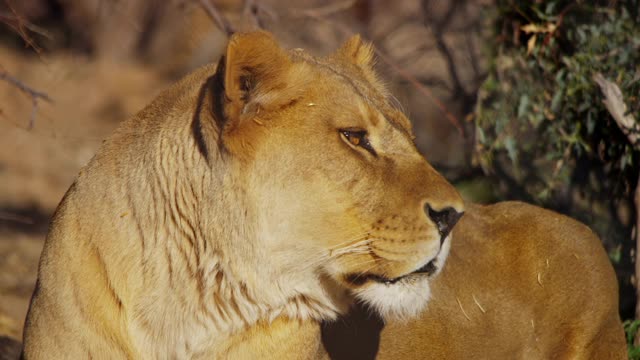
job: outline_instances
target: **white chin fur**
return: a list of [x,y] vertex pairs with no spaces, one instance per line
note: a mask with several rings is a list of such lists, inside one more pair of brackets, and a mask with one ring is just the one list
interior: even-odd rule
[[451,245],[452,236],[448,235],[443,242],[442,246],[434,262],[434,266],[435,264],[437,269],[436,271],[434,275],[435,275],[439,274],[442,270],[448,257]]
[[386,320],[406,320],[417,316],[426,306],[430,297],[430,291],[429,282],[427,276],[412,276],[401,280],[393,284],[388,284],[372,282],[355,291],[355,294],[357,298],[379,313],[382,318]]
[[[410,276],[393,284],[388,284],[372,282],[355,291],[354,292],[357,298],[373,309],[378,312],[381,317],[386,320],[407,320],[411,318],[416,317],[425,309],[431,295],[428,276],[418,275],[416,276]],[[445,240],[434,262],[437,268],[435,276],[442,270],[448,256],[451,244],[451,234]]]

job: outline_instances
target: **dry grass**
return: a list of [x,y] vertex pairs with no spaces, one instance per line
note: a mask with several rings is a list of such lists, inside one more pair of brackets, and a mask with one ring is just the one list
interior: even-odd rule
[[29,300],[35,283],[37,266],[47,227],[48,218],[82,166],[90,159],[105,137],[124,119],[139,110],[170,82],[139,65],[102,62],[61,54],[47,57],[45,62],[39,59],[22,55],[11,49],[1,49],[3,65],[7,70],[24,81],[46,92],[55,100],[55,104],[44,104],[40,107],[34,128],[29,130],[31,106],[30,99],[14,89],[11,84],[0,82],[0,145],[0,297],[0,334],[20,338]]

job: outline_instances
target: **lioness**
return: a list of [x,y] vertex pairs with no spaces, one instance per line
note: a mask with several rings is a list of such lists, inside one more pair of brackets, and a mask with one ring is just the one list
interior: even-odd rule
[[[314,58],[301,50],[285,51],[265,32],[234,35],[217,67],[206,66],[173,86],[135,117],[123,123],[80,174],[56,210],[44,248],[24,335],[24,358],[320,358],[336,352],[331,348],[330,329],[325,328],[325,346],[321,343],[320,324],[345,314],[356,301],[386,319],[387,327],[377,326],[381,356],[422,358],[432,350],[441,357],[457,357],[487,349],[510,356],[583,355],[623,356],[624,344],[617,312],[615,278],[599,243],[588,230],[568,218],[516,203],[487,208],[468,205],[461,228],[450,234],[466,208],[456,190],[423,159],[414,146],[409,122],[393,103],[372,69],[372,48],[355,37],[328,58]],[[439,278],[454,237],[451,263]],[[468,304],[471,295],[484,317]]]

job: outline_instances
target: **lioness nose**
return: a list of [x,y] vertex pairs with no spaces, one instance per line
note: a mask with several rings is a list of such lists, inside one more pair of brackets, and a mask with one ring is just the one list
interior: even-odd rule
[[439,211],[435,210],[427,203],[425,206],[425,211],[431,220],[433,220],[435,223],[441,236],[441,241],[443,241],[464,213],[456,211],[453,207],[447,207]]

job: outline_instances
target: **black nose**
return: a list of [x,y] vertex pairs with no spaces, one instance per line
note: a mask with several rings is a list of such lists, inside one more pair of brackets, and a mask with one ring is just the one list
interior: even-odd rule
[[441,236],[441,241],[445,241],[444,240],[450,232],[461,217],[462,217],[463,213],[455,210],[454,208],[450,207],[445,208],[439,211],[434,210],[429,204],[425,204],[425,211],[431,220],[433,220],[438,228],[438,230]]

